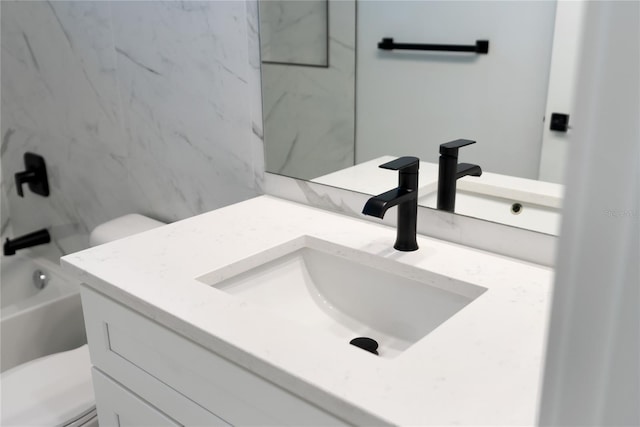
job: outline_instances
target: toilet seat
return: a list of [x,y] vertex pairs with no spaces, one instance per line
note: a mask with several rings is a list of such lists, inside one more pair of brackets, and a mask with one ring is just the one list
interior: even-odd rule
[[23,364],[1,373],[2,391],[2,402],[1,425],[12,426],[62,426],[77,427],[96,422],[95,400],[91,377],[91,366],[87,344],[76,349],[43,357]]

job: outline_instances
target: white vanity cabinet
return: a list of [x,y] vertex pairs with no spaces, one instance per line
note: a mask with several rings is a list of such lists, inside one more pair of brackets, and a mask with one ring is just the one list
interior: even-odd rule
[[99,420],[101,426],[155,426],[159,427],[170,426],[179,426],[180,424],[163,413],[158,409],[144,401],[143,399],[121,385],[97,369],[93,367],[92,375],[96,398],[99,402],[100,407]]
[[82,300],[92,363],[99,421],[101,426],[118,425],[199,425],[216,426],[239,425],[346,425],[346,423],[306,401],[288,392],[109,298],[83,285]]

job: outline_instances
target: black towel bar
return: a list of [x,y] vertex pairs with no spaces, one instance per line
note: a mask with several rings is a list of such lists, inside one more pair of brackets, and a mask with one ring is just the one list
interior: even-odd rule
[[383,38],[381,42],[378,43],[378,48],[385,50],[392,50],[396,49],[403,50],[441,51],[458,52],[471,52],[479,54],[487,54],[489,49],[489,40],[476,40],[476,45],[454,45],[432,44],[402,43],[395,43],[393,38]]

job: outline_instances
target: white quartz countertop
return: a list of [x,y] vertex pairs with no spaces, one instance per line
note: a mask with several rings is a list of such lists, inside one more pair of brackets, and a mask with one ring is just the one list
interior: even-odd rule
[[[396,229],[267,196],[263,196],[61,258],[64,268],[82,282],[259,375],[351,423],[362,425],[380,424],[415,425],[535,425],[543,362],[553,274],[551,269],[422,236],[418,236],[419,251],[402,253],[393,249]],[[204,275],[228,274],[229,267],[242,259],[307,235],[487,288],[485,293],[394,359],[376,357],[350,345],[336,346],[336,341],[315,336],[304,327],[195,279]]]
[[[379,165],[395,160],[398,157],[389,155],[379,157],[369,161],[360,163],[351,167],[345,168],[311,180],[313,182],[336,187],[367,194],[374,195],[382,193],[391,189],[398,172],[380,168]],[[437,190],[438,168],[438,164],[420,161],[419,174],[418,173],[420,195]]]

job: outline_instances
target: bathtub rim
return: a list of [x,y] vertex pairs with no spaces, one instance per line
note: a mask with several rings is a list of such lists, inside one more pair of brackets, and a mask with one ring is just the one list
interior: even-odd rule
[[[80,287],[78,283],[62,270],[60,264],[41,256],[36,256],[27,252],[10,256],[13,258],[7,262],[23,262],[31,267],[31,273],[37,269],[42,269],[50,275],[50,280],[46,287],[26,299],[14,302],[2,308],[0,315],[0,322],[4,321],[31,311],[36,310],[47,304],[62,300],[74,294],[79,293]],[[49,287],[54,285],[54,289]]]

